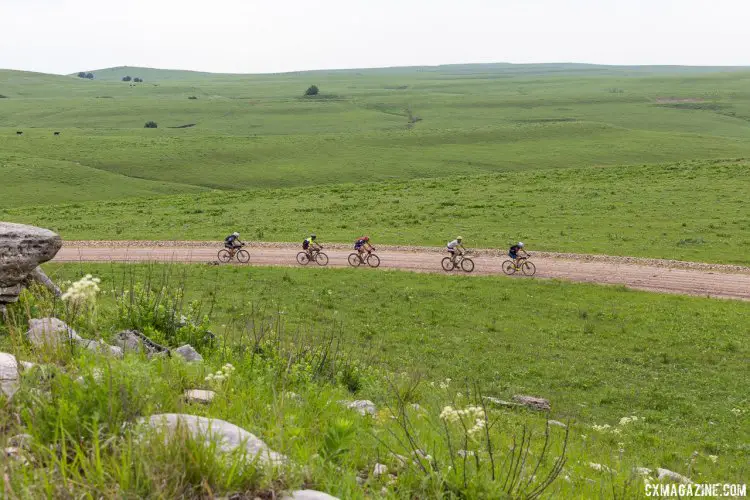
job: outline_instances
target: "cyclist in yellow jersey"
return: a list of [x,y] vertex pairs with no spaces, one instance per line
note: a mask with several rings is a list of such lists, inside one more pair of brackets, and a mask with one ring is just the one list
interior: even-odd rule
[[312,234],[303,241],[303,248],[307,253],[308,257],[312,260],[313,250],[321,250],[322,246],[318,244],[315,240],[316,240],[316,234]]

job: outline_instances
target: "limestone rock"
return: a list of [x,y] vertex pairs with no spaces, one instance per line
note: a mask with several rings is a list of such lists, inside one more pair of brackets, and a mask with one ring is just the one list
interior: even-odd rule
[[72,340],[77,342],[83,340],[78,334],[64,322],[54,317],[35,319],[29,319],[29,329],[27,333],[27,337],[31,343],[38,347],[44,346],[57,348],[63,343]]
[[347,408],[351,409],[356,411],[362,415],[370,415],[375,416],[377,411],[375,405],[372,401],[366,400],[358,400],[347,404]]
[[214,398],[216,393],[210,390],[205,390],[193,389],[185,391],[184,396],[186,401],[192,403],[198,403],[207,404],[211,402]]
[[185,359],[188,362],[198,362],[203,360],[202,356],[191,346],[188,343],[174,350],[173,352]]
[[62,246],[62,241],[59,235],[49,230],[27,225],[4,222],[0,222],[0,304],[11,303],[16,301],[21,290],[21,285],[38,265],[52,259]]
[[340,500],[337,498],[325,493],[313,490],[297,490],[285,495],[281,497],[281,500]]
[[114,343],[125,352],[131,352],[144,353],[150,358],[163,354],[169,354],[169,349],[156,343],[142,333],[136,330],[125,330],[118,333],[115,337]]
[[0,388],[5,395],[9,398],[13,396],[19,387],[19,380],[18,363],[15,357],[11,354],[0,352]]
[[548,424],[551,426],[556,426],[565,429],[567,428],[567,425],[562,422],[555,420],[548,420]]
[[690,484],[694,481],[680,474],[667,469],[661,468],[657,468],[658,480],[663,481],[665,480],[677,483],[686,484]]
[[272,450],[259,438],[247,431],[233,424],[219,419],[202,417],[186,414],[178,414],[169,413],[152,415],[145,423],[149,426],[156,429],[163,429],[170,433],[174,433],[178,428],[187,432],[195,439],[202,439],[207,443],[216,442],[220,450],[227,452],[231,452],[237,449],[245,449],[249,461],[257,458],[260,463],[278,465],[285,461],[287,457]]

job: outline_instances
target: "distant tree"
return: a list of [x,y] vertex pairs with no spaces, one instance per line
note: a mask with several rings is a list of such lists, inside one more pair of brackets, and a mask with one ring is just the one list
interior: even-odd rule
[[7,96],[0,94],[0,99],[2,99],[9,98]]
[[196,96],[189,96],[188,99],[192,100],[196,100],[199,98]]
[[90,72],[85,74],[85,78],[90,79],[94,79],[94,74]]
[[133,79],[129,76],[124,76],[122,79],[123,82],[129,82]]
[[144,128],[157,128],[157,123],[153,121],[148,121],[147,123],[146,121]]
[[143,81],[144,80],[138,77],[137,77],[132,80],[137,83],[142,83]]
[[76,75],[80,78],[86,78],[86,72],[80,72]]
[[308,96],[314,96],[319,94],[319,89],[316,85],[312,85],[306,90],[305,95]]

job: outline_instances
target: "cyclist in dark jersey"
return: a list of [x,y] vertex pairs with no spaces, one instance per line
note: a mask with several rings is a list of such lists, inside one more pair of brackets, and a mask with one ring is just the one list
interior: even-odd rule
[[[508,254],[510,258],[514,260],[515,267],[518,267],[520,261],[526,259],[529,255],[524,249],[524,242],[519,242],[516,244],[511,246]],[[523,256],[519,256],[518,253],[521,252],[525,255]]]
[[355,241],[354,249],[359,253],[360,257],[364,251],[370,252],[376,249],[370,244],[370,240],[369,236],[363,236],[359,238]]

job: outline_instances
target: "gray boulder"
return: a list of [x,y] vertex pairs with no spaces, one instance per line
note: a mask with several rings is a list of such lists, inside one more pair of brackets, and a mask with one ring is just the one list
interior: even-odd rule
[[203,360],[202,356],[191,346],[188,343],[172,351],[184,359],[188,362],[199,362]]
[[98,340],[81,339],[78,343],[85,348],[103,355],[108,355],[117,358],[123,358],[123,351],[120,347],[116,346],[112,346],[106,343],[102,340]]
[[62,245],[62,241],[59,235],[49,230],[27,225],[4,222],[0,222],[0,306],[16,301],[24,283],[32,272],[42,263],[49,261],[56,255]]
[[64,322],[56,318],[48,317],[49,318],[33,319],[29,319],[29,329],[27,333],[27,337],[31,343],[38,347],[49,347],[58,348],[62,343],[66,343],[72,340],[76,342],[83,340],[77,333]]
[[116,335],[114,343],[125,352],[129,352],[142,353],[146,354],[149,359],[155,356],[162,355],[169,355],[170,352],[168,348],[158,344],[142,333],[137,330],[123,330]]
[[543,411],[548,411],[551,409],[550,402],[546,399],[536,397],[521,395],[514,395],[512,399],[515,402],[522,405],[534,410]]
[[0,390],[9,398],[13,396],[17,391],[19,387],[19,378],[18,363],[15,357],[11,354],[0,352]]
[[657,468],[658,481],[667,481],[684,484],[690,484],[694,482],[685,476],[673,471],[667,469],[661,468]]
[[233,424],[219,419],[202,417],[186,414],[174,414],[169,413],[153,415],[143,422],[155,429],[161,429],[173,435],[178,429],[185,431],[194,439],[202,439],[208,444],[215,441],[221,451],[228,453],[238,449],[246,451],[248,460],[256,459],[263,464],[279,465],[286,460],[285,456],[272,450],[259,438],[247,431]]
[[313,490],[297,490],[282,496],[280,500],[340,500],[337,498],[325,493]]

